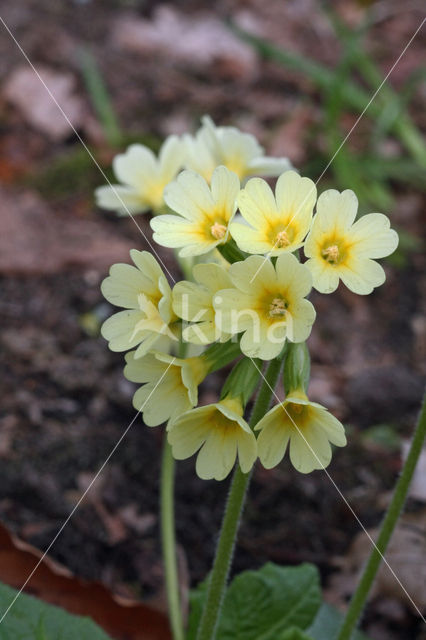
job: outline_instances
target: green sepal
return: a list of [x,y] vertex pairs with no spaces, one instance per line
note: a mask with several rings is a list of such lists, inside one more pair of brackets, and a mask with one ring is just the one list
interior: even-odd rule
[[225,244],[219,245],[216,248],[227,261],[231,264],[239,261],[243,261],[248,255],[240,250],[234,240],[231,237]]
[[220,398],[223,399],[228,396],[235,398],[240,398],[244,408],[249,401],[259,383],[261,372],[262,363],[259,359],[254,360],[250,358],[242,358],[233,368],[223,385]]
[[305,342],[301,343],[289,343],[284,366],[284,388],[287,396],[291,391],[300,390],[306,393],[310,377],[310,356],[309,351]]
[[239,346],[239,342],[235,342],[230,340],[224,343],[214,343],[205,350],[200,357],[206,361],[208,365],[208,373],[211,373],[226,366],[236,358],[242,354]]

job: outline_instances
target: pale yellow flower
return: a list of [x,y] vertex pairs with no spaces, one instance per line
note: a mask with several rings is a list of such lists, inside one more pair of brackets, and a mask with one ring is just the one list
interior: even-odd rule
[[215,322],[220,329],[233,335],[244,331],[240,344],[241,350],[249,357],[270,360],[277,356],[281,351],[286,339],[292,342],[303,342],[309,336],[315,317],[315,311],[313,305],[303,297],[310,292],[312,279],[309,270],[291,254],[286,253],[279,256],[274,267],[271,261],[259,256],[251,256],[243,261],[232,264],[229,269],[229,274],[235,288],[218,291],[213,300],[214,307],[216,311]]
[[330,463],[332,455],[331,443],[340,447],[347,445],[343,425],[320,404],[309,401],[306,395],[300,391],[292,391],[284,402],[275,406],[260,420],[254,429],[260,431],[257,441],[259,459],[264,467],[268,469],[274,467],[282,460],[289,444],[290,460],[294,467],[301,473],[309,473],[316,469],[324,469]]
[[303,178],[293,171],[287,171],[278,178],[275,190],[275,196],[267,183],[260,178],[252,178],[240,192],[237,200],[241,215],[250,226],[236,222],[231,224],[230,231],[239,248],[247,253],[277,256],[284,252],[293,252],[302,246],[303,241],[309,230],[316,197],[316,185],[308,178]]
[[162,215],[151,220],[151,226],[154,231],[153,238],[160,245],[174,248],[181,247],[179,254],[182,257],[202,255],[210,251],[220,244],[226,243],[228,236],[228,225],[235,213],[236,207],[236,199],[240,186],[237,176],[225,167],[221,166],[216,168],[213,174],[210,188],[202,176],[190,170],[183,171],[174,182],[167,186],[164,194],[165,200],[169,207],[180,215]]
[[147,147],[141,144],[134,144],[128,147],[125,153],[117,155],[113,161],[113,168],[115,176],[123,184],[98,187],[95,192],[96,200],[99,207],[110,210],[114,210],[121,215],[141,213],[151,210],[155,212],[163,211],[165,207],[163,192],[166,185],[172,181],[183,166],[185,147],[182,141],[176,136],[169,136],[162,145],[158,157]]
[[140,357],[153,348],[162,349],[167,349],[172,340],[176,340],[176,331],[173,325],[177,318],[172,309],[172,295],[170,286],[160,266],[154,257],[147,251],[130,250],[130,255],[136,266],[125,264],[115,264],[111,267],[109,276],[102,282],[101,289],[104,296],[109,302],[117,306],[124,307],[125,311],[118,312],[106,320],[102,326],[101,332],[104,338],[109,341],[109,346],[112,351],[124,351],[139,345],[135,353],[135,357]]
[[173,456],[177,459],[185,459],[191,457],[199,450],[196,463],[196,472],[200,478],[222,480],[229,474],[235,463],[237,455],[241,469],[244,473],[248,473],[256,460],[257,452],[255,436],[242,416],[243,410],[241,402],[235,398],[227,397],[219,402],[194,409],[183,414],[168,427],[168,440],[172,447]]
[[142,412],[145,424],[149,426],[156,426],[168,421],[172,421],[183,413],[197,404],[198,396],[198,386],[208,373],[208,363],[201,356],[184,359],[177,358],[164,353],[152,352],[140,358],[135,358],[135,352],[126,353],[126,365],[123,373],[129,381],[144,384],[134,393],[133,402],[135,409]]
[[196,282],[184,281],[178,282],[173,289],[173,308],[175,313],[184,320],[193,323],[182,330],[182,340],[196,344],[208,344],[218,340],[225,341],[229,339],[230,335],[220,330],[215,323],[215,312],[213,306],[213,296],[218,290],[232,286],[232,282],[226,270],[218,264],[212,263],[204,263],[193,266],[193,276]]
[[263,147],[261,147],[253,135],[241,132],[237,127],[223,126],[217,127],[209,116],[203,116],[202,121],[202,126],[198,131],[195,137],[187,134],[183,138],[186,148],[186,164],[187,168],[194,170],[210,182],[214,169],[219,165],[223,165],[238,175],[241,181],[250,176],[256,175],[271,176],[278,176],[292,166],[287,158],[276,158],[265,156]]
[[340,279],[353,292],[364,295],[372,292],[374,288],[384,283],[385,275],[383,268],[372,259],[382,258],[391,254],[398,246],[398,234],[390,226],[389,218],[380,213],[373,213],[364,216],[354,223],[358,206],[358,201],[353,191],[347,190],[340,193],[335,190],[328,190],[319,197],[317,205],[317,212],[314,218],[311,230],[304,245],[304,251],[309,260],[305,263],[313,275],[313,286],[322,293],[332,293],[337,287]]

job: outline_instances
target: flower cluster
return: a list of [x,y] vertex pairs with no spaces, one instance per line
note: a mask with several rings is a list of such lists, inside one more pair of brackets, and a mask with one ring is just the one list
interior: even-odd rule
[[[354,293],[369,294],[386,280],[383,268],[374,260],[390,255],[398,245],[398,236],[383,213],[371,213],[356,220],[358,201],[353,191],[326,190],[317,198],[316,184],[294,171],[286,158],[268,158],[254,137],[233,127],[218,127],[206,116],[196,136],[168,137],[157,157],[143,145],[133,145],[113,161],[114,172],[123,185],[100,187],[96,193],[99,205],[121,213],[152,211],[153,239],[161,246],[175,249],[187,278],[171,285],[155,257],[146,251],[131,250],[133,264],[114,264],[101,289],[108,302],[123,308],[105,322],[101,330],[113,351],[127,351],[124,373],[128,379],[142,385],[134,394],[134,405],[149,427],[167,423],[167,436],[175,458],[184,460],[198,452],[196,470],[200,478],[221,480],[227,476],[237,460],[244,473],[250,471],[257,457],[266,469],[279,464],[288,448],[292,465],[303,474],[326,467],[331,459],[331,445],[344,446],[346,441],[342,424],[322,406],[308,400],[309,356],[305,342],[309,336],[317,313],[308,298],[312,288],[322,293],[332,293],[341,282]],[[263,361],[283,362],[286,399],[273,407],[254,425],[243,416],[260,382]],[[236,362],[221,392],[214,404],[198,407],[198,387],[210,373]],[[274,192],[264,179],[255,175],[277,177]]]

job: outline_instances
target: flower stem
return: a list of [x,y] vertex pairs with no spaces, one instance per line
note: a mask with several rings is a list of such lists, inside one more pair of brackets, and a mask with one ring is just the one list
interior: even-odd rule
[[[248,486],[250,481],[251,473],[244,474],[238,466],[235,470],[224,514],[221,531],[216,551],[214,562],[209,581],[208,591],[196,640],[214,640],[221,608],[224,596],[233,554],[237,532]],[[283,359],[279,358],[271,361],[254,406],[250,420],[250,426],[253,427],[268,410],[272,395],[278,379]]]
[[376,545],[372,550],[348,609],[337,640],[350,640],[357,626],[382,559],[405,502],[410,484],[422,449],[426,434],[426,394],[425,394],[416,429],[411,444],[410,449],[399,478],[396,484],[390,504],[382,523]]
[[184,640],[184,634],[181,608],[180,603],[177,564],[175,532],[174,521],[174,480],[175,462],[171,452],[170,446],[165,437],[161,468],[160,499],[161,529],[163,559],[165,570],[165,576],[167,597],[168,603],[170,624],[174,640]]

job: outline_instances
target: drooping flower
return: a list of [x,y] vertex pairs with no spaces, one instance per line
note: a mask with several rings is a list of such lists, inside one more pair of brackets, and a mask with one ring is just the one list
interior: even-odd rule
[[290,460],[296,470],[302,473],[309,473],[316,469],[324,469],[331,462],[332,452],[330,443],[340,447],[347,445],[343,425],[320,404],[309,401],[308,397],[301,391],[292,391],[283,402],[273,407],[259,422],[255,427],[255,431],[260,431],[257,441],[259,459],[264,467],[268,469],[274,467],[282,460],[289,444]]
[[197,404],[198,394],[198,386],[207,374],[209,369],[208,361],[201,356],[184,359],[177,358],[167,354],[156,352],[149,353],[140,358],[135,358],[135,352],[126,353],[126,365],[123,373],[129,381],[144,384],[134,393],[133,402],[135,409],[142,411],[144,422],[149,426],[156,426],[168,421],[172,421],[180,415]]
[[141,144],[133,144],[129,146],[125,153],[117,155],[113,161],[113,168],[115,176],[122,184],[98,187],[95,192],[96,200],[99,207],[110,210],[114,210],[121,215],[141,213],[151,210],[157,213],[165,210],[163,192],[166,185],[172,181],[183,166],[185,151],[185,144],[176,136],[169,136],[162,145],[158,157],[147,147]]
[[111,304],[126,308],[107,319],[102,326],[101,332],[104,338],[109,341],[109,348],[113,351],[124,351],[139,345],[135,353],[136,358],[141,357],[154,347],[158,349],[167,349],[172,340],[176,340],[176,330],[173,326],[177,319],[172,308],[172,295],[170,286],[160,266],[154,257],[147,251],[130,250],[130,254],[135,266],[124,264],[115,264],[111,267],[109,276],[102,282],[101,289],[104,296]]
[[253,433],[243,417],[243,408],[241,402],[237,399],[229,396],[216,403],[201,407],[185,412],[171,424],[168,430],[168,440],[172,447],[173,456],[177,459],[185,459],[191,457],[199,450],[196,463],[196,472],[200,478],[222,480],[229,474],[236,461],[237,455],[241,469],[244,473],[249,472],[255,462],[257,454],[256,439]]
[[291,164],[287,158],[276,158],[265,156],[263,147],[261,147],[253,135],[241,132],[238,128],[229,126],[216,127],[210,116],[203,116],[202,121],[202,126],[194,137],[188,134],[183,137],[186,148],[186,166],[200,174],[210,183],[214,169],[219,165],[223,165],[236,174],[241,181],[252,175],[267,176],[277,176],[290,168]]
[[240,249],[249,253],[277,256],[284,252],[293,252],[302,246],[303,241],[309,230],[316,197],[316,185],[308,178],[303,178],[293,171],[287,171],[278,178],[275,190],[275,197],[269,185],[263,180],[259,178],[252,178],[240,193],[237,199],[240,211],[243,217],[250,226],[236,222],[232,223],[230,227],[231,234]]
[[309,258],[305,264],[312,274],[314,288],[323,293],[332,293],[337,287],[340,279],[352,292],[364,295],[368,294],[385,282],[385,274],[383,269],[374,259],[386,257],[394,251],[398,244],[398,235],[390,226],[389,218],[380,213],[373,213],[364,216],[354,223],[358,206],[358,201],[353,191],[347,190],[340,193],[335,190],[327,190],[319,198],[317,204],[317,212],[314,218],[311,229],[304,246],[305,255]]
[[232,286],[232,282],[226,270],[220,265],[213,263],[204,263],[193,266],[193,276],[196,282],[184,281],[178,282],[173,289],[173,308],[176,314],[184,320],[193,323],[183,329],[182,334],[183,340],[197,344],[208,344],[218,340],[223,341],[228,340],[231,336],[217,327],[215,323],[215,312],[213,306],[213,296],[218,290]]
[[281,351],[286,339],[292,342],[303,342],[309,336],[315,317],[315,311],[313,305],[303,297],[310,292],[312,279],[309,270],[291,254],[286,253],[279,256],[274,267],[271,261],[260,256],[251,256],[230,266],[229,272],[234,288],[219,290],[212,301],[216,312],[215,323],[221,330],[233,335],[244,331],[240,344],[241,350],[249,357],[270,360],[277,356]]
[[151,226],[154,231],[153,238],[160,245],[174,248],[181,247],[179,254],[181,257],[202,255],[208,252],[217,246],[226,242],[228,238],[228,226],[236,210],[236,199],[240,186],[237,176],[225,167],[221,166],[216,168],[213,174],[210,187],[202,176],[190,170],[183,171],[174,182],[167,186],[164,194],[165,200],[169,207],[180,215],[162,215],[151,220]]

